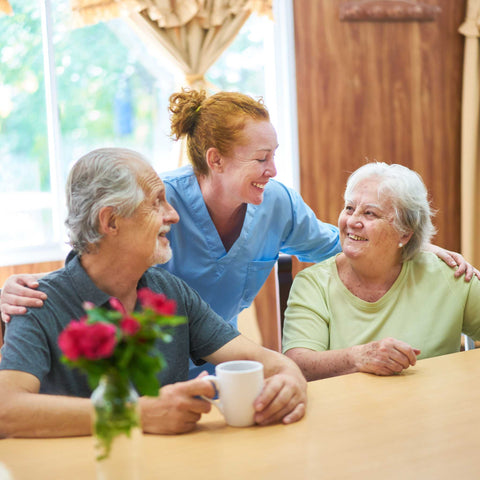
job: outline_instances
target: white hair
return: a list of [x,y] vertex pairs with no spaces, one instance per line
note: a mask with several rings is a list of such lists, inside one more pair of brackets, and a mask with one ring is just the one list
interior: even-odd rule
[[387,164],[383,162],[372,162],[362,166],[352,173],[348,179],[344,195],[345,200],[350,197],[355,186],[364,179],[379,178],[378,195],[380,199],[386,196],[391,200],[395,212],[393,225],[399,233],[404,234],[412,233],[410,240],[402,249],[402,260],[406,261],[414,257],[422,247],[429,243],[436,230],[431,221],[433,214],[428,199],[428,192],[419,174],[404,166],[397,164]]

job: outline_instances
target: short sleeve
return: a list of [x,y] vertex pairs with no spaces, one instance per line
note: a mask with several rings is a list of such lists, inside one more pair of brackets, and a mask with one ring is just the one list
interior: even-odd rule
[[294,348],[305,348],[317,351],[324,351],[329,349],[329,343],[330,316],[327,295],[325,288],[317,281],[313,268],[307,268],[297,274],[293,282],[285,315],[283,334],[282,349],[284,353],[288,350]]

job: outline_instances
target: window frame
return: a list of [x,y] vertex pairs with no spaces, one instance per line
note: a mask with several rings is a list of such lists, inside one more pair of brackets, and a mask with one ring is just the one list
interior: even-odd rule
[[[0,267],[5,266],[63,260],[70,249],[63,224],[66,213],[63,182],[60,165],[62,142],[58,106],[53,38],[54,32],[52,4],[51,0],[39,0],[39,6],[41,15],[43,55],[44,60],[45,93],[50,181],[50,192],[28,192],[0,193],[0,204],[6,202],[14,206],[13,211],[25,211],[25,204],[31,211],[47,207],[52,213],[52,241],[41,245],[12,248],[0,252]],[[299,190],[298,145],[294,46],[293,0],[274,0],[273,5],[274,20],[273,27],[273,36],[268,41],[274,52],[270,57],[272,64],[266,67],[266,84],[272,87],[266,89],[265,101],[270,111],[272,122],[282,143],[280,151],[276,158],[278,174],[276,179],[295,189]],[[276,88],[281,83],[282,89]]]

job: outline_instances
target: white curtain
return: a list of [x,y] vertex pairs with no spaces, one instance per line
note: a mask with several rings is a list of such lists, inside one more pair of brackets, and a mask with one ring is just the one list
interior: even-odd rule
[[74,24],[79,26],[98,22],[121,16],[128,18],[140,37],[155,51],[156,49],[167,55],[184,73],[186,85],[199,89],[211,90],[216,88],[206,82],[204,76],[207,71],[233,40],[252,12],[272,17],[272,0],[71,0],[71,6],[74,17]]
[[129,18],[132,22],[138,33],[151,47],[160,49],[184,72],[186,84],[194,88],[210,90],[216,89],[211,85],[207,85],[204,76],[210,67],[230,44],[252,12],[244,7],[246,2],[239,2],[232,6],[230,2],[206,2],[202,4],[190,1],[185,9],[174,12],[144,11],[132,14]]
[[465,36],[462,105],[461,132],[461,243],[462,254],[476,266],[480,266],[480,197],[479,124],[480,100],[480,57],[479,53],[480,21],[480,0],[468,0],[466,18],[464,23],[459,27],[459,32]]

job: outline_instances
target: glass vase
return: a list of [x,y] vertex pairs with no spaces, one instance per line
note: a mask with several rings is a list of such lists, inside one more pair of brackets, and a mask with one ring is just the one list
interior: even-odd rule
[[129,380],[118,374],[113,373],[102,377],[97,388],[92,392],[91,399],[93,406],[93,433],[95,445],[97,476],[98,480],[136,480],[140,478],[138,457],[140,448],[141,434],[138,395]]

